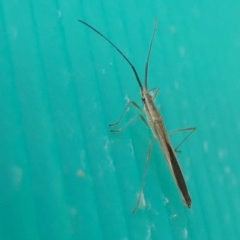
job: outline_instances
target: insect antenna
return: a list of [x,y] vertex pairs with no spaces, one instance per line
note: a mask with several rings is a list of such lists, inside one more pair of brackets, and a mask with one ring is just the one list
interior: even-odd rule
[[148,69],[148,65],[151,52],[153,42],[157,26],[157,17],[155,20],[153,33],[150,44],[147,58],[145,66],[145,78],[144,85],[146,89],[148,89],[147,85]]
[[113,46],[121,55],[127,62],[131,67],[133,71],[139,86],[142,91],[143,87],[137,72],[135,68],[131,62],[129,60],[117,46],[113,43],[106,37],[100,32],[96,29],[87,23],[82,20],[78,19],[79,22],[85,25],[91,29],[103,38]]

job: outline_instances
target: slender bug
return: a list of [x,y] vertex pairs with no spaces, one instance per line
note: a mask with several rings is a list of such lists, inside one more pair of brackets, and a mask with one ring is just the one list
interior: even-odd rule
[[[157,109],[153,102],[158,92],[159,88],[155,88],[153,94],[150,94],[148,87],[148,65],[152,47],[157,25],[157,19],[155,20],[153,32],[149,48],[146,62],[145,66],[145,70],[144,87],[134,66],[118,47],[114,44],[106,37],[96,29],[87,23],[82,20],[78,19],[78,21],[86,26],[91,29],[103,38],[114,47],[131,67],[136,78],[138,84],[140,88],[141,98],[144,105],[144,110],[138,104],[133,101],[129,101],[120,117],[119,118],[116,123],[109,124],[110,127],[118,125],[126,112],[129,106],[132,105],[138,109],[141,113],[132,118],[129,122],[119,129],[111,129],[110,132],[120,132],[137,119],[141,119],[147,126],[151,128],[153,135],[153,137],[149,144],[146,160],[143,172],[139,194],[137,202],[132,212],[134,213],[137,209],[140,203],[142,193],[147,170],[148,165],[153,144],[156,139],[159,143],[174,179],[177,185],[184,203],[189,209],[191,206],[191,201],[184,178],[176,157],[175,153],[182,143],[197,129],[193,127],[184,128],[168,132],[171,133],[183,131],[190,131],[188,135],[181,141],[174,150],[172,146],[165,127],[163,122],[163,118],[160,113]],[[148,120],[146,120],[142,114],[144,112]]]

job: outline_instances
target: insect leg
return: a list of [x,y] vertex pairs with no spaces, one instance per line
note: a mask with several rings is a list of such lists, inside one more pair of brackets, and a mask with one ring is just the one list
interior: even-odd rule
[[137,202],[133,210],[132,209],[132,213],[135,213],[137,209],[139,206],[141,200],[144,184],[146,176],[148,166],[151,153],[153,144],[155,139],[154,137],[150,142],[149,145],[147,154],[146,161],[143,172],[141,182],[140,189],[138,197]]
[[131,120],[122,127],[119,129],[111,129],[110,132],[119,132],[123,131],[123,130],[137,119],[139,118],[145,123],[147,127],[149,127],[147,122],[145,118],[144,118],[142,114],[137,114],[139,115],[134,116]]
[[119,124],[122,119],[124,115],[127,111],[128,108],[130,104],[137,108],[139,111],[143,112],[142,108],[136,103],[133,101],[129,101],[126,106],[124,110],[117,121],[115,123],[111,124],[108,125],[111,127]]
[[153,89],[150,91],[154,91],[152,98],[154,100],[158,93],[159,89],[159,87],[157,87]]
[[177,150],[183,143],[184,142],[185,142],[188,137],[196,130],[196,127],[186,127],[188,128],[183,128],[175,130],[170,131],[169,134],[170,134],[178,132],[186,131],[190,131],[188,135],[179,143],[175,149],[175,152],[179,152],[181,151]]

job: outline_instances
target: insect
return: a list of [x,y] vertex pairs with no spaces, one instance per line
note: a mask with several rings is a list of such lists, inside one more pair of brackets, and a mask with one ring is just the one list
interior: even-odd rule
[[[189,131],[188,135],[181,141],[175,149],[172,146],[167,132],[164,124],[162,116],[154,104],[154,100],[158,92],[159,88],[152,89],[152,95],[148,88],[148,66],[153,42],[156,30],[157,24],[157,19],[155,20],[153,33],[151,39],[146,62],[145,67],[145,71],[144,86],[142,83],[134,66],[118,47],[114,44],[106,37],[100,32],[92,26],[82,20],[78,19],[79,22],[85,25],[103,38],[112,45],[115,50],[120,54],[131,67],[140,88],[141,99],[144,106],[143,110],[138,104],[133,101],[129,101],[120,117],[119,118],[116,123],[110,124],[108,125],[111,127],[118,125],[126,112],[129,106],[132,105],[138,109],[141,113],[132,118],[129,122],[119,129],[111,129],[110,132],[120,132],[137,119],[141,119],[147,126],[151,128],[153,135],[153,137],[149,144],[146,160],[145,166],[143,172],[139,194],[136,204],[132,212],[134,213],[137,209],[139,207],[148,165],[153,144],[154,141],[157,140],[163,152],[165,158],[182,197],[184,203],[189,209],[191,206],[191,199],[180,167],[178,163],[177,158],[175,153],[180,146],[196,129],[195,127],[191,127],[185,128],[180,129],[169,132],[170,133],[182,131]],[[142,113],[145,113],[147,120],[146,119]]]

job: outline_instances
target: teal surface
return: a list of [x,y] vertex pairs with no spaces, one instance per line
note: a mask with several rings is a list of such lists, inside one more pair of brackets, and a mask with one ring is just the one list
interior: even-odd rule
[[[64,0],[36,1],[31,0],[0,2],[0,240],[75,240],[80,239],[115,240],[186,239],[199,240],[206,239],[231,240],[240,239],[240,110],[239,106],[240,100],[240,2],[191,1],[97,1],[68,1]],[[110,45],[90,30],[78,22],[78,18],[87,21],[111,39],[127,56],[137,69],[140,76],[144,77],[144,67],[155,17],[159,19],[149,67],[149,88],[161,87],[155,103],[161,109],[167,129],[171,130],[195,125],[198,129],[182,146],[178,158],[192,198],[192,207],[188,210],[183,204],[158,144],[154,145],[144,188],[144,202],[135,214],[131,213],[137,199],[151,131],[138,121],[119,134],[111,134],[107,125],[117,120],[129,99],[141,103],[138,86],[130,67]],[[184,133],[170,135],[174,146],[184,137]],[[123,125],[138,112],[130,108],[123,121]]]

